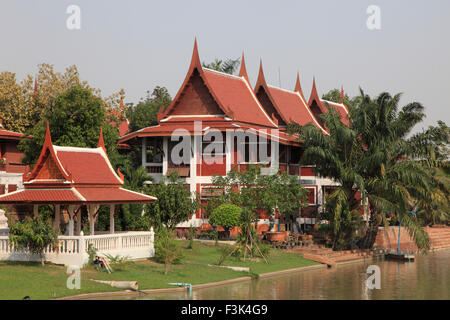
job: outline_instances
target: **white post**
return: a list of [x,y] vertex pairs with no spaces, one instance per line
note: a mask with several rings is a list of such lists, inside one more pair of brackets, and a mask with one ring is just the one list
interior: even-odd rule
[[88,205],[87,210],[88,208],[88,212],[90,227],[90,234],[91,236],[94,235],[94,222],[95,224],[94,217],[94,206],[92,205]]
[[34,206],[33,204],[33,214],[34,218],[37,218],[38,217],[39,207],[36,203]]
[[233,142],[232,144],[233,135],[231,134],[226,134],[225,152],[226,154],[226,173],[227,173],[232,170],[231,169],[232,162],[233,150],[231,150],[232,146],[234,147]]
[[272,134],[276,135],[277,138],[271,140],[271,162],[270,166],[271,170],[271,174],[278,171],[279,169],[279,139],[278,141],[279,134],[278,130],[271,130]]
[[155,253],[154,248],[154,232],[153,225],[150,230],[150,246],[151,250],[150,255],[153,257]]
[[54,206],[55,208],[55,217],[54,221],[53,228],[55,231],[59,230],[60,226],[60,205],[58,204]]
[[148,138],[144,137],[142,139],[142,165],[145,169],[146,168],[147,156],[147,145],[146,141],[147,139]]
[[74,205],[70,205],[68,206],[69,220],[69,236],[73,236],[74,234],[74,211],[75,207]]
[[110,207],[110,234],[114,234],[115,231],[114,218],[115,205],[113,204],[111,204]]
[[150,240],[153,244],[154,238],[154,230],[153,225],[150,230],[150,234],[151,232],[150,236]]
[[162,171],[162,175],[165,176],[167,175],[168,163],[170,155],[168,153],[168,137],[163,137],[163,162]]

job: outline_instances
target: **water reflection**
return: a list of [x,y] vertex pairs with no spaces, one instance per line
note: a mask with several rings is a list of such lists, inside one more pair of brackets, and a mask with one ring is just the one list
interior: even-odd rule
[[[340,266],[330,269],[323,269],[306,271],[293,274],[250,281],[216,287],[193,290],[192,297],[185,293],[168,295],[148,295],[140,296],[139,299],[197,299],[201,300],[212,299],[247,299],[258,300],[262,299],[277,300],[318,299],[361,299],[365,300],[384,299],[450,299],[450,249],[426,255],[417,256],[416,262],[406,263],[379,260],[374,262],[358,263]],[[379,265],[381,272],[381,289],[368,289],[365,284],[367,278],[366,269],[371,264]]]

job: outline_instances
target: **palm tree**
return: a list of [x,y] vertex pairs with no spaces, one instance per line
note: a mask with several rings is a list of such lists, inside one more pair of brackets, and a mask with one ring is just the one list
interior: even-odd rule
[[[408,104],[399,110],[400,94],[393,96],[383,93],[373,100],[361,90],[360,95],[354,99],[354,106],[348,106],[350,125],[346,127],[341,121],[337,112],[328,106],[329,112],[320,115],[330,135],[326,136],[311,125],[301,127],[290,125],[290,131],[299,133],[305,149],[301,162],[315,165],[315,173],[320,176],[331,178],[341,185],[330,197],[331,210],[335,220],[334,227],[335,236],[339,231],[341,215],[347,210],[355,212],[359,211],[368,198],[370,218],[364,237],[359,242],[360,248],[372,248],[375,241],[379,225],[387,225],[387,217],[392,213],[396,214],[413,238],[419,248],[429,248],[429,239],[416,216],[411,216],[408,212],[420,205],[418,199],[429,199],[432,180],[429,175],[419,163],[410,157],[412,149],[406,137],[414,126],[424,118],[423,107],[418,103]],[[359,189],[362,195],[362,201],[354,197]]]
[[230,74],[234,74],[234,73],[238,68],[240,64],[240,58],[236,59],[234,59],[220,60],[216,58],[213,62],[209,63],[208,64],[203,62],[202,65],[203,67],[222,72]]
[[407,229],[419,248],[429,248],[429,239],[427,233],[422,229],[416,216],[412,216],[408,213],[419,204],[414,199],[426,199],[429,193],[431,182],[429,175],[411,156],[411,148],[406,137],[411,131],[414,126],[424,119],[423,106],[415,101],[399,109],[400,94],[393,96],[387,93],[382,93],[373,100],[360,89],[360,95],[354,108],[350,108],[352,116],[352,127],[360,136],[361,142],[365,147],[365,154],[359,164],[366,182],[365,191],[368,198],[371,219],[365,236],[360,243],[361,248],[371,248],[375,241],[379,226],[387,223],[387,215],[393,212]]

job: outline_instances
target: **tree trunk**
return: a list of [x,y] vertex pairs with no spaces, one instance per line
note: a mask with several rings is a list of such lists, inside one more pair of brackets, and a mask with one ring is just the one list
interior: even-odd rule
[[360,243],[359,247],[362,249],[372,249],[376,239],[378,231],[378,228],[380,224],[381,220],[381,212],[376,211],[372,206],[371,208],[371,215],[368,228],[365,235],[364,236],[360,241]]
[[167,256],[166,255],[165,264],[165,268],[164,275],[167,275],[169,270],[169,264],[170,266],[169,261],[169,260]]
[[45,265],[44,257],[43,254],[40,254],[41,266],[44,267]]

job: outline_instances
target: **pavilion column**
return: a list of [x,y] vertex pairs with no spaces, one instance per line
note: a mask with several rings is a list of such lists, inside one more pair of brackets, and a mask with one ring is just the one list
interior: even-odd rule
[[38,216],[39,211],[39,207],[36,203],[34,206],[33,204],[33,217],[35,220]]
[[94,217],[94,212],[93,214],[94,209],[92,205],[88,205],[87,207],[88,211],[88,214],[90,226],[90,235],[94,235],[95,230],[94,229],[95,224]]
[[53,230],[55,231],[59,230],[60,224],[60,205],[55,205],[55,217],[53,225]]
[[95,221],[96,215],[98,211],[99,207],[99,205],[88,205],[87,208],[88,208],[88,212],[90,225],[90,235],[94,235],[95,231],[94,229],[95,225]]
[[68,209],[69,219],[69,236],[73,236],[74,234],[74,214],[75,206],[73,205],[69,205]]
[[82,210],[81,206],[80,206],[77,211],[76,216],[77,214],[77,218],[76,233],[78,235],[80,235],[81,229],[81,225],[82,223],[81,218],[81,214]]
[[116,205],[112,204],[110,206],[110,234],[114,234],[115,230],[114,218],[115,206]]

